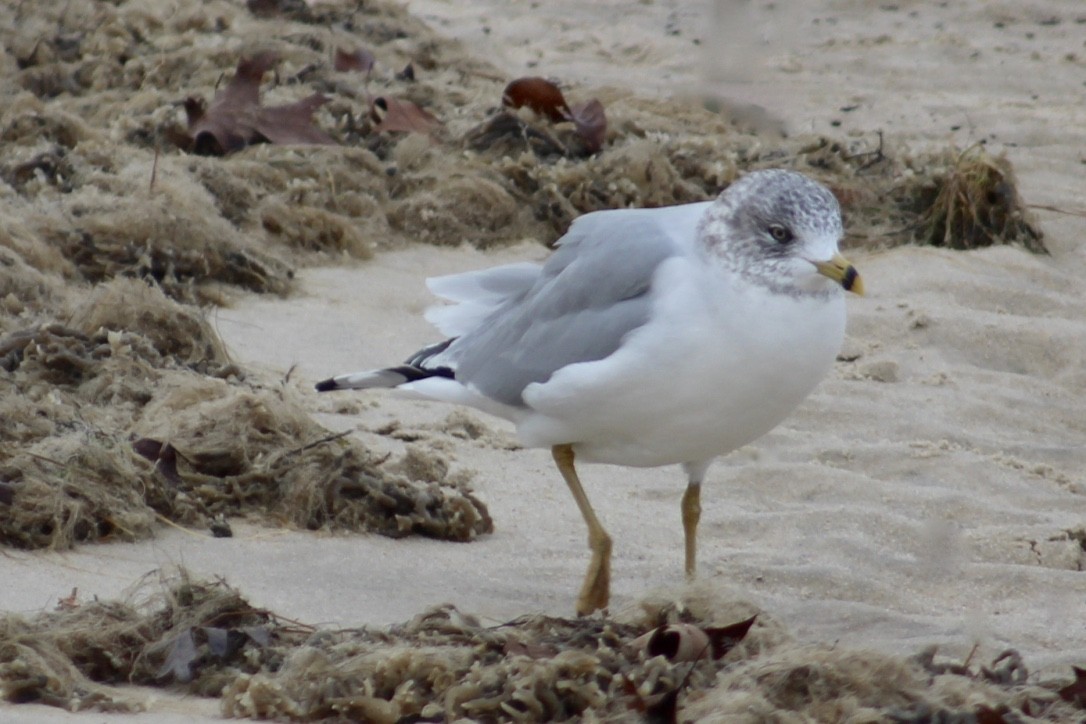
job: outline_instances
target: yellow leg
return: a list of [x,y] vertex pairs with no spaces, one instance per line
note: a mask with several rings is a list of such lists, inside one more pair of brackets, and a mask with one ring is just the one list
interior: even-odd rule
[[610,563],[612,540],[599,522],[578,478],[574,465],[574,453],[570,444],[552,446],[552,455],[579,508],[588,528],[588,541],[592,556],[576,605],[576,611],[579,616],[586,616],[599,609],[606,609],[609,599]]
[[693,579],[696,574],[696,532],[701,513],[700,499],[701,483],[690,482],[682,498],[682,516],[685,538],[685,571],[688,579]]

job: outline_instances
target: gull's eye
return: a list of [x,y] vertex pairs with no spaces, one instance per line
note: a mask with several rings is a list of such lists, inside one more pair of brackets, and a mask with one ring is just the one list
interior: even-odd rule
[[778,224],[771,224],[768,228],[768,232],[773,239],[779,243],[784,244],[791,242],[794,238],[792,232],[785,226]]

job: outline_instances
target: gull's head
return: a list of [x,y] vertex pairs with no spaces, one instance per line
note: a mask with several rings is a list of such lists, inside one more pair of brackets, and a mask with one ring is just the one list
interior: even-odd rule
[[826,295],[835,293],[840,288],[863,295],[863,283],[855,268],[839,253],[838,244],[844,234],[839,204],[828,188],[799,173],[779,169],[750,172],[728,187],[711,207],[701,223],[700,235],[708,251],[729,269],[750,281],[766,286],[775,291],[796,295]]

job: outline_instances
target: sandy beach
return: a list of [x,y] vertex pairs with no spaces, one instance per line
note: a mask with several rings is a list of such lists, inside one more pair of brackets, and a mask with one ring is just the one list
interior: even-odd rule
[[[713,465],[704,488],[698,583],[684,583],[679,502],[685,482],[680,470],[585,466],[581,478],[615,543],[611,613],[621,618],[653,599],[696,595],[756,609],[786,633],[792,657],[827,648],[907,658],[933,645],[948,660],[988,662],[1008,648],[1019,652],[1035,682],[1072,680],[1071,665],[1086,666],[1086,230],[1083,173],[1086,168],[1086,12],[1074,2],[875,3],[864,0],[820,0],[794,12],[776,4],[648,2],[455,2],[412,0],[409,12],[494,70],[496,88],[522,74],[559,78],[573,96],[635,94],[668,104],[698,104],[708,98],[765,135],[822,134],[874,147],[881,134],[889,154],[981,145],[1012,163],[1021,193],[1051,254],[1035,255],[1014,244],[963,252],[915,245],[849,249],[869,292],[849,301],[848,339],[832,373],[781,427]],[[203,307],[233,362],[257,384],[298,405],[330,433],[347,432],[378,458],[414,450],[441,456],[487,506],[495,531],[465,543],[317,530],[250,519],[233,521],[231,539],[160,523],[146,541],[81,544],[70,550],[0,550],[0,578],[19,582],[0,591],[0,610],[29,616],[52,609],[76,588],[81,601],[124,597],[149,572],[181,565],[200,578],[222,577],[255,605],[292,620],[330,629],[397,625],[435,605],[449,603],[492,626],[529,614],[569,617],[588,556],[583,523],[546,450],[520,449],[510,425],[476,412],[373,393],[316,395],[312,383],[334,374],[395,363],[440,336],[421,316],[432,302],[426,277],[547,256],[546,239],[523,237],[488,245],[377,244],[371,259],[334,251],[298,264],[286,296],[228,290],[226,304]],[[219,721],[217,701],[141,688],[131,692],[147,710],[138,714],[74,713],[35,704],[0,704],[0,719],[14,722]],[[745,710],[722,684],[680,708],[680,720],[740,721]],[[178,154],[162,161],[164,178],[185,162]]]

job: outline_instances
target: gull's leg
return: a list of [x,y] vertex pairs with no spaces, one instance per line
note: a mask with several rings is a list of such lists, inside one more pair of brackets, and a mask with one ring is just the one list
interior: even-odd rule
[[693,579],[696,574],[696,552],[697,548],[696,533],[701,513],[700,496],[702,483],[706,472],[712,460],[683,464],[683,468],[688,477],[688,485],[683,495],[681,504],[685,543],[685,571],[688,579]]
[[588,540],[592,555],[576,605],[576,611],[579,616],[586,616],[599,609],[605,609],[609,601],[610,562],[612,542],[610,537],[599,522],[578,478],[574,465],[574,452],[570,444],[552,446],[552,455],[580,510],[589,531]]

